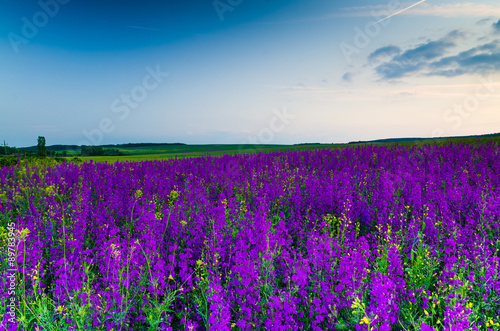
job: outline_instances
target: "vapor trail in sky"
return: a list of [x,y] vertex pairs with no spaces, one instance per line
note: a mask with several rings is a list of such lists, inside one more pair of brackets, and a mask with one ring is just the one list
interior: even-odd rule
[[401,13],[405,11],[422,3],[428,0],[422,0],[408,7],[401,10],[386,17],[376,22],[375,23],[375,24],[385,20]]

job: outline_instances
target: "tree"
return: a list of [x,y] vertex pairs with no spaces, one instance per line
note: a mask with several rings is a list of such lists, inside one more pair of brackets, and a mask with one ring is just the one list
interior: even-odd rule
[[47,151],[45,145],[45,139],[43,136],[39,136],[38,139],[38,145],[37,143],[38,151],[38,156],[41,157],[46,157],[47,155]]

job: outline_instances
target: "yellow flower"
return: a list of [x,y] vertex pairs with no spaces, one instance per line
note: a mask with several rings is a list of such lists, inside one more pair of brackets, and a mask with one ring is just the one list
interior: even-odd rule
[[425,315],[429,315],[429,314],[425,309],[424,311]]
[[168,278],[170,280],[174,280],[174,279],[171,274],[170,274]]
[[365,324],[369,324],[370,323],[370,319],[365,316],[365,318],[364,316],[362,320]]
[[19,236],[21,239],[25,239],[28,234],[32,232],[27,228],[24,228],[24,229],[20,231],[18,229],[19,235]]

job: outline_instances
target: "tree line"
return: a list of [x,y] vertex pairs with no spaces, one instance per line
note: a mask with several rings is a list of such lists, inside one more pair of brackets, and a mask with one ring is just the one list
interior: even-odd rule
[[124,155],[124,153],[119,151],[118,149],[104,149],[103,147],[93,146],[82,146],[81,149],[81,156],[117,156]]

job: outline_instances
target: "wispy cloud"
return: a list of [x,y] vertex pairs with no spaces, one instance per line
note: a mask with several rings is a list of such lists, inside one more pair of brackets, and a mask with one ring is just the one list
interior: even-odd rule
[[494,30],[498,33],[500,33],[500,19],[499,21],[493,24],[493,26]]
[[482,19],[475,23],[478,25],[484,25],[494,20],[494,18],[490,17]]
[[500,72],[500,49],[498,46],[498,42],[491,43],[479,46],[460,53],[454,56],[445,57],[435,62],[429,64],[430,72],[426,75],[433,76],[455,77],[460,75],[477,73],[484,74],[496,72]]
[[379,58],[383,58],[389,56],[399,55],[401,53],[401,49],[398,47],[394,45],[390,45],[388,46],[382,47],[373,52],[369,55],[368,59],[370,62],[374,62],[378,60]]
[[349,72],[345,73],[342,77],[342,80],[345,82],[352,82],[353,76],[353,74]]
[[[389,16],[391,17],[398,14],[409,16],[427,16],[450,17],[485,17],[500,16],[500,5],[494,5],[480,4],[471,2],[455,4],[449,4],[437,5],[422,1],[415,3],[408,2],[400,7],[403,9]],[[340,17],[372,17],[381,16],[387,13],[387,5],[370,5],[368,6],[360,6],[343,8],[338,12],[318,16],[304,17],[294,19],[279,21],[271,21],[261,22],[261,24],[286,24],[303,23],[336,19]]]
[[[393,51],[394,55],[389,57],[385,57],[383,62],[376,64],[375,71],[382,80],[389,81],[415,75],[426,76],[455,77],[468,74],[484,74],[500,72],[500,41],[496,40],[470,48],[464,51],[452,53],[456,45],[465,40],[465,36],[461,31],[454,30],[441,39],[433,41],[428,41],[415,47],[406,50],[400,54]],[[396,46],[387,46],[378,49],[368,56],[368,61],[373,64],[372,58],[377,58],[377,54],[386,54],[388,49]]]
[[31,126],[28,126],[28,128],[43,129],[53,129],[57,128],[56,126],[48,125],[35,125]]
[[[465,3],[449,4],[439,5],[424,3],[412,9],[399,13],[402,15],[422,15],[429,16],[452,17],[457,17],[461,16],[470,17],[500,16],[500,5],[495,6],[493,5],[481,4],[470,2]],[[374,12],[385,10],[387,10],[387,6],[381,5],[372,5],[368,6],[345,8],[342,13],[337,14],[334,16],[372,16]]]
[[436,41],[430,41],[407,50],[400,54],[401,50],[396,52],[395,46],[388,46],[380,48],[375,51],[368,56],[368,60],[373,62],[373,58],[377,58],[379,54],[387,54],[387,50],[394,49],[392,57],[375,68],[376,72],[384,79],[388,80],[401,78],[410,74],[421,71],[425,66],[427,62],[440,58],[445,55],[445,52],[456,45],[454,40],[464,36],[461,32],[454,30],[444,37]]
[[374,23],[379,23],[394,16],[401,14],[406,11],[418,5],[423,3],[428,0],[422,0],[418,2],[396,12],[390,15],[383,18],[376,22]]
[[67,131],[65,130],[56,126],[48,125],[34,125],[32,126],[27,126],[26,128],[30,129],[41,130],[48,132],[58,132]]
[[[342,89],[315,87],[310,87],[302,89],[296,89],[290,90],[291,87],[283,86],[284,93],[302,97],[306,97],[315,100],[352,100],[357,101],[362,100],[378,100],[390,98],[419,98],[423,99],[431,97],[435,98],[466,97],[471,95],[470,88],[479,86],[477,84],[469,83],[465,84],[461,83],[455,84],[427,85],[408,86],[401,88],[390,87],[372,88],[360,88]],[[483,85],[493,88],[500,88],[500,82],[484,82]],[[495,95],[494,98],[500,98],[500,95]]]
[[135,26],[129,25],[131,26],[127,26],[128,28],[137,29],[147,30],[156,31],[165,31],[160,29],[155,28],[139,26]]

